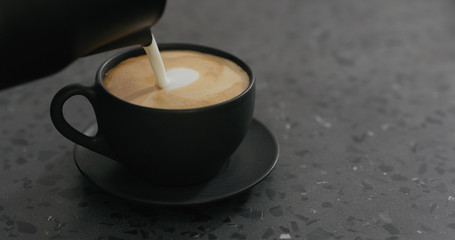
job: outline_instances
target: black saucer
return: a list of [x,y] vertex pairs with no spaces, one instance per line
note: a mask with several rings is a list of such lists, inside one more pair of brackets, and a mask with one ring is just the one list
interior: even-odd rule
[[[214,178],[207,182],[200,184],[182,187],[171,187],[154,185],[137,178],[119,163],[99,154],[78,145],[74,147],[74,158],[77,166],[83,175],[90,181],[105,191],[121,198],[142,203],[162,205],[187,205],[205,203],[227,198],[242,192],[256,185],[268,175],[277,163],[279,152],[279,146],[273,134],[261,123],[253,118],[249,131],[238,149],[231,157],[230,161],[225,168]],[[96,124],[92,124],[85,132],[88,135],[93,135],[97,129]]]

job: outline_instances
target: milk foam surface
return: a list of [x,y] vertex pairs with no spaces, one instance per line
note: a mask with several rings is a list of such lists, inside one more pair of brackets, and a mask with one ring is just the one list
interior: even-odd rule
[[146,55],[141,56],[128,59],[122,62],[107,73],[103,82],[108,91],[120,98],[131,103],[147,107],[166,109],[185,109],[194,108],[211,105],[229,100],[243,92],[249,86],[249,78],[246,72],[232,61],[212,55],[188,50],[172,50],[161,52],[161,56],[169,78],[175,77],[180,78],[179,75],[184,74],[190,81],[197,74],[197,78],[190,83],[184,86],[175,88],[161,89],[157,86],[154,72]]

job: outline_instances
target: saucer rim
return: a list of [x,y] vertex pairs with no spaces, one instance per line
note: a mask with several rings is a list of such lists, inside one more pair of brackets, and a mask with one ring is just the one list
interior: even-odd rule
[[[205,204],[219,201],[227,199],[243,193],[257,185],[261,182],[273,171],[277,164],[280,154],[280,147],[277,139],[270,129],[260,121],[253,117],[250,125],[254,122],[264,129],[268,136],[269,136],[275,150],[275,155],[270,165],[264,173],[256,177],[255,180],[243,187],[242,187],[235,191],[220,195],[216,197],[206,198],[194,201],[169,201],[147,200],[142,198],[132,197],[126,194],[120,194],[114,191],[110,191],[104,188],[97,183],[80,167],[76,158],[76,152],[79,147],[91,152],[97,153],[91,150],[77,144],[74,145],[73,150],[73,159],[77,168],[87,181],[88,181],[104,192],[108,194],[124,200],[150,205],[163,206],[187,206]],[[168,189],[183,189],[189,187],[164,186],[150,183],[149,185],[151,186]],[[190,187],[201,186],[214,181],[225,173],[223,172],[208,181],[190,186]],[[92,129],[96,123],[91,123],[82,131],[85,133]]]

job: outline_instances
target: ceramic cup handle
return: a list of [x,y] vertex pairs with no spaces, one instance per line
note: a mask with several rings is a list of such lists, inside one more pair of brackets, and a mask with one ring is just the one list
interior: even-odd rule
[[50,112],[52,122],[58,131],[64,136],[75,143],[108,157],[115,159],[115,157],[112,153],[102,133],[99,130],[94,137],[88,136],[80,132],[70,125],[65,119],[63,113],[63,105],[71,96],[80,95],[88,99],[97,115],[96,91],[91,87],[84,86],[79,84],[71,84],[61,89],[54,97],[51,103]]

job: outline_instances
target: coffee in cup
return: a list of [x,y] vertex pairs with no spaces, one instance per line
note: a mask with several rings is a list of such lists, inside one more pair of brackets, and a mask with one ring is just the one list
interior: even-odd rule
[[233,98],[243,92],[249,85],[249,77],[245,70],[231,60],[210,54],[195,51],[183,50],[170,50],[161,52],[161,57],[167,72],[168,79],[179,78],[193,78],[194,81],[184,86],[171,89],[162,89],[157,85],[156,76],[146,55],[139,56],[127,59],[108,71],[103,81],[104,85],[108,91],[117,97],[128,102],[145,107],[165,109],[185,109],[201,107],[212,105],[226,101]]

